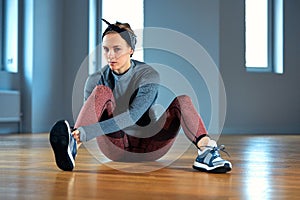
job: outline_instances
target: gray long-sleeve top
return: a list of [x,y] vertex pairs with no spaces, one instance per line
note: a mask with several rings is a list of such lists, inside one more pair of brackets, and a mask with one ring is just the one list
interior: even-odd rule
[[85,101],[89,97],[93,90],[98,85],[104,85],[109,87],[113,92],[116,102],[116,107],[114,113],[114,117],[88,126],[79,127],[78,129],[81,133],[81,141],[87,141],[94,138],[94,137],[115,132],[122,130],[131,135],[138,137],[149,137],[149,132],[153,123],[157,120],[157,116],[155,116],[155,112],[152,108],[158,95],[159,75],[152,67],[142,62],[131,60],[131,66],[128,71],[121,75],[116,74],[106,65],[101,72],[97,72],[89,76],[86,82],[84,94]]

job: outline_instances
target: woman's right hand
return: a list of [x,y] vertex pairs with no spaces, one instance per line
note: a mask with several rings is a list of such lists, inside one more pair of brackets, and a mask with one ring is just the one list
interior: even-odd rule
[[74,130],[72,133],[72,135],[77,142],[77,143],[81,143],[80,138],[80,134],[79,130]]

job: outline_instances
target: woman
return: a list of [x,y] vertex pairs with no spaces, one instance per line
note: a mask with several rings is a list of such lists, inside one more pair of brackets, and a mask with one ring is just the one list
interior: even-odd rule
[[162,115],[157,115],[157,98],[163,87],[159,83],[159,74],[150,66],[144,63],[131,59],[135,49],[136,37],[129,24],[116,22],[115,24],[111,24],[105,20],[102,20],[109,25],[102,35],[103,54],[108,64],[100,71],[89,76],[86,82],[84,96],[85,102],[74,125],[75,129],[71,130],[68,122],[64,120],[58,121],[52,128],[50,132],[50,142],[54,152],[57,166],[61,169],[67,171],[73,170],[78,147],[84,142],[96,138],[100,149],[110,159],[116,161],[151,161],[161,158],[169,149],[173,144],[181,125],[186,136],[195,144],[198,149],[198,154],[194,163],[193,168],[203,171],[225,173],[231,170],[232,166],[230,162],[222,159],[218,153],[219,149],[215,141],[210,139],[204,124],[200,116],[194,107],[190,98],[186,95],[175,97],[171,102]]

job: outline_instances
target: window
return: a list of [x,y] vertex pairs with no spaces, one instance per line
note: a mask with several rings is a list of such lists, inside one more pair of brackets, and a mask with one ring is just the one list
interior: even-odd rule
[[268,72],[283,73],[283,0],[245,0],[245,55],[246,67],[248,71]]
[[[102,5],[100,0],[90,0],[89,3],[89,53],[93,52],[97,45],[101,43],[101,37],[103,30],[105,30],[107,26],[104,22],[100,21],[102,17],[111,23],[115,23],[116,21],[129,23],[131,27],[135,32],[137,36],[137,43],[136,47],[135,52],[132,58],[139,60],[143,60],[143,54],[144,54],[142,46],[143,39],[142,38],[142,30],[144,26],[144,4],[143,0],[128,0],[124,1],[118,0],[102,0]],[[100,52],[94,54],[94,58],[90,58],[93,60],[89,65],[89,73],[92,73],[100,67],[98,66],[103,66],[106,64],[104,59],[99,58],[101,54]],[[98,47],[99,51],[102,49]],[[98,61],[102,59],[102,62]]]
[[1,70],[7,71],[10,72],[18,72],[18,16],[18,0],[0,0],[1,17],[0,22],[1,29],[3,30],[0,36],[0,41],[1,49],[0,53],[1,61]]

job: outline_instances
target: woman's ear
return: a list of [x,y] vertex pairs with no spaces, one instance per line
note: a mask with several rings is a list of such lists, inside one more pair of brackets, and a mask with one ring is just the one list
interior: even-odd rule
[[131,55],[133,55],[134,51],[131,47],[130,54]]

